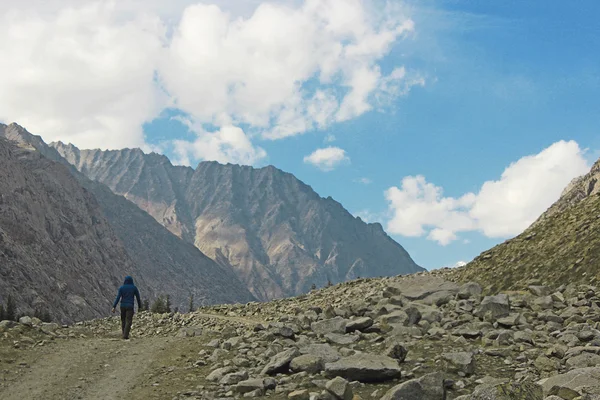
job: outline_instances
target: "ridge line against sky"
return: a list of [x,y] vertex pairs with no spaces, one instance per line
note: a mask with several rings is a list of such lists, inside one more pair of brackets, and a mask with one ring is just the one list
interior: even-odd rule
[[504,239],[519,233],[554,201],[571,178],[585,173],[599,152],[600,41],[593,17],[600,11],[598,3],[584,0],[568,8],[561,2],[528,3],[502,2],[313,0],[267,1],[143,1],[7,0],[0,17],[0,122],[17,122],[47,141],[61,140],[85,148],[139,147],[165,154],[175,163],[193,165],[203,159],[265,166],[268,162],[296,175],[324,196],[331,195],[364,219],[380,221],[422,266],[437,267],[467,260]]

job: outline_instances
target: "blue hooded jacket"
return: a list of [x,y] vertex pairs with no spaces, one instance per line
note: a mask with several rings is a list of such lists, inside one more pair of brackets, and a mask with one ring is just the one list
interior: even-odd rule
[[124,285],[119,288],[117,296],[113,304],[113,308],[115,308],[119,302],[120,299],[121,303],[121,307],[134,309],[134,297],[137,299],[138,309],[141,308],[141,303],[139,291],[133,282],[133,278],[130,276],[126,276],[124,281]]

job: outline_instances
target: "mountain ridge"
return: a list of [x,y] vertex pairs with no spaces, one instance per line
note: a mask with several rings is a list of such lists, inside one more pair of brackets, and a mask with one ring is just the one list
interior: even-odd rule
[[300,294],[307,291],[312,285],[322,286],[330,282],[335,283],[363,276],[395,275],[422,271],[403,248],[387,235],[380,224],[369,224],[353,216],[331,197],[323,198],[309,186],[292,175],[273,166],[259,168],[213,162],[200,162],[196,169],[173,165],[165,156],[145,153],[139,149],[109,150],[81,150],[72,145],[56,142],[51,145],[69,162],[91,179],[104,183],[116,193],[124,196],[154,217],[160,223],[176,235],[197,247],[218,262],[226,260],[236,269],[241,280],[245,282],[256,297],[263,300]]

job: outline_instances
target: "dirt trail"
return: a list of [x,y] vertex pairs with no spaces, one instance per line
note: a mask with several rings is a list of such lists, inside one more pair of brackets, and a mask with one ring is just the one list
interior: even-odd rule
[[151,362],[157,358],[172,345],[176,338],[151,337],[136,339],[127,342],[117,339],[74,339],[61,342],[32,361],[30,368],[24,370],[19,379],[0,392],[0,398],[5,400],[36,399],[119,399],[132,390]]
[[[134,337],[129,341],[113,338],[84,338],[53,341],[52,345],[21,353],[16,363],[23,365],[18,374],[13,374],[0,391],[0,398],[4,400],[39,399],[85,399],[102,400],[132,398],[139,398],[140,391],[146,393],[143,398],[154,397],[152,381],[167,361],[173,363],[172,355],[184,351],[190,355],[189,347],[192,343],[186,343],[186,338],[168,337]],[[232,321],[247,324],[265,323],[256,319],[209,314],[199,314],[198,317]]]

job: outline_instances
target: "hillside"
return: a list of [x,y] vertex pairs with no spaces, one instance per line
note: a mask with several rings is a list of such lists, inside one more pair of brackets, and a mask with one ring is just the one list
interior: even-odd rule
[[[0,290],[2,303],[12,294],[21,312],[32,312],[34,308],[49,311],[53,317],[59,320],[88,319],[106,314],[114,294],[114,289],[121,281],[123,274],[135,272],[133,263],[119,240],[104,217],[96,199],[75,180],[65,166],[52,162],[36,152],[20,148],[0,137]],[[142,290],[150,291],[143,277],[138,282]]]
[[147,212],[173,233],[190,243],[221,264],[232,265],[240,278],[258,299],[265,300],[305,293],[313,284],[319,287],[360,277],[388,276],[422,271],[403,248],[386,234],[380,224],[368,224],[354,217],[332,198],[322,198],[308,186],[293,176],[271,166],[258,169],[246,166],[203,162],[196,168],[173,166],[165,156],[144,153],[138,149],[127,149],[116,151],[80,150],[72,145],[52,143],[62,156],[90,179],[103,183]]
[[598,329],[600,290],[588,285],[568,285],[560,287],[535,286],[524,292],[481,297],[481,287],[475,283],[460,285],[445,281],[436,272],[386,278],[360,279],[310,292],[306,295],[267,302],[205,307],[193,313],[155,314],[143,312],[136,315],[131,341],[117,340],[120,327],[118,317],[100,319],[66,327],[26,319],[19,324],[0,323],[0,359],[5,361],[0,370],[0,396],[3,400],[38,399],[204,399],[267,398],[275,400],[353,400],[370,399],[399,400],[597,400],[600,390],[600,336]]
[[[151,300],[160,294],[170,294],[174,306],[186,308],[190,294],[194,295],[196,305],[251,301],[255,299],[237,278],[230,266],[217,264],[193,246],[176,237],[147,214],[126,199],[111,192],[106,186],[88,179],[77,171],[53,149],[49,147],[37,136],[32,135],[17,124],[0,125],[0,136],[10,139],[12,143],[18,143],[20,149],[32,157],[38,157],[70,177],[73,186],[85,193],[96,205],[98,214],[106,224],[106,229],[115,237],[115,241],[124,252],[121,260],[114,265],[114,275],[109,284],[97,276],[101,275],[102,267],[82,265],[80,260],[72,260],[73,268],[78,267],[77,272],[70,275],[68,282],[70,286],[75,286],[80,274],[96,281],[99,287],[93,290],[102,292],[102,296],[98,296],[98,301],[102,301],[102,306],[94,306],[92,313],[71,310],[69,320],[95,317],[106,314],[116,289],[120,284],[124,275],[131,274],[136,278],[143,296]],[[55,269],[60,273],[60,265],[43,258],[39,262],[47,269]],[[16,282],[12,282],[7,293],[17,290]],[[1,175],[9,176],[10,169],[0,169]],[[21,273],[18,267],[10,267],[13,274]],[[110,266],[114,257],[104,256]],[[56,186],[52,191],[60,194],[62,189]],[[65,251],[64,258],[68,259],[73,253]],[[43,299],[49,305],[54,297]],[[31,304],[33,298],[28,298],[25,304]],[[46,179],[49,185],[53,180],[51,176]],[[18,206],[27,209],[26,202]],[[60,212],[65,220],[68,214]],[[46,292],[53,291],[51,285]],[[5,224],[12,223],[8,218]],[[52,168],[45,172],[50,174]]]
[[575,282],[593,284],[599,284],[600,278],[600,187],[597,183],[600,177],[600,159],[588,174],[573,181],[565,190],[561,198],[546,211],[540,218],[521,234],[483,253],[465,266],[448,272],[449,278],[459,281],[475,280],[491,291],[520,289],[532,282],[539,282],[543,284],[570,283]]

